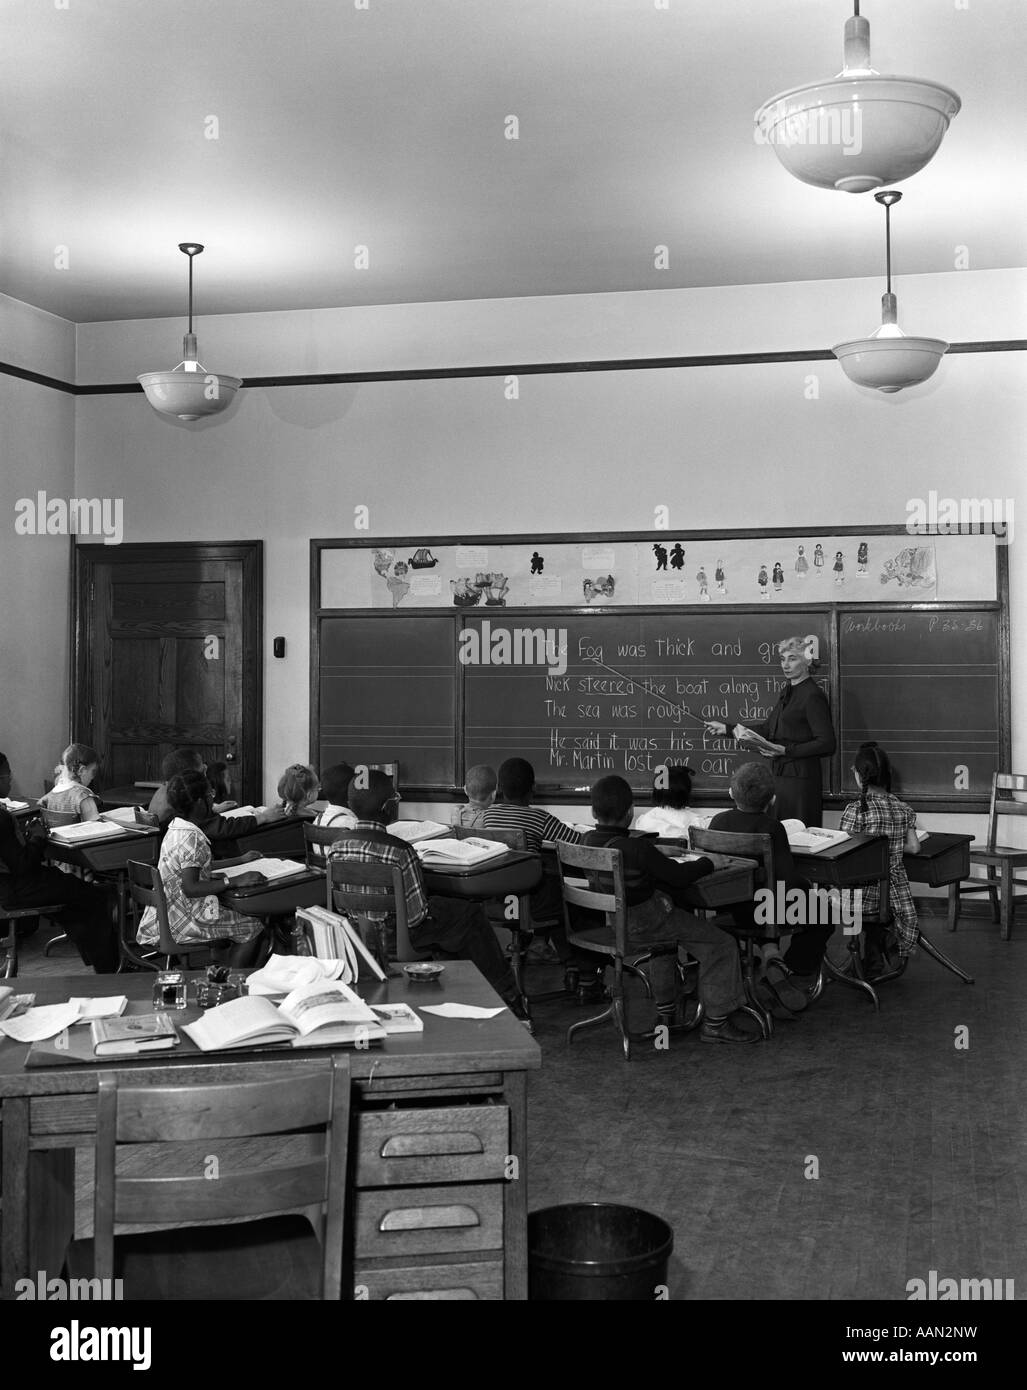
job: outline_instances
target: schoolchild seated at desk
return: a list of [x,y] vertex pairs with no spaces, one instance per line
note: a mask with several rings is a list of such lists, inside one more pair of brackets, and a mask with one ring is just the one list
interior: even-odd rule
[[[916,813],[911,807],[891,793],[892,773],[887,753],[874,742],[860,744],[851,769],[860,794],[859,800],[849,803],[842,813],[840,828],[851,832],[887,835],[889,843],[889,903],[891,916],[890,933],[894,938],[900,961],[916,954],[918,917],[903,859],[903,854],[919,854],[920,843],[916,833]],[[884,923],[868,922],[866,941],[868,979],[887,969],[886,951],[889,944]],[[876,919],[880,912],[880,884],[876,882],[864,885],[862,903],[863,918]]]
[[214,800],[212,809],[217,815],[236,807],[238,804],[232,797],[231,769],[225,761],[215,760],[206,765],[206,774],[211,785]]
[[[116,930],[105,892],[42,862],[45,842],[41,835],[24,841],[14,819],[5,807],[0,804],[0,904],[11,910],[62,904],[62,911],[52,918],[75,944],[84,963],[92,967],[96,973],[112,973],[117,970],[119,958]],[[10,797],[12,774],[7,757],[0,752],[0,797]]]
[[65,749],[60,763],[56,769],[57,779],[52,790],[44,794],[39,801],[40,808],[48,811],[74,815],[81,821],[90,821],[99,817],[100,809],[96,796],[89,788],[98,771],[99,755],[93,747],[80,743],[73,743]]
[[497,785],[497,772],[489,765],[482,764],[471,767],[467,773],[464,790],[468,798],[467,804],[458,807],[453,823],[467,829],[482,830],[486,812],[495,800]]
[[[810,886],[795,865],[785,831],[778,819],[770,814],[775,798],[774,775],[765,763],[749,762],[737,768],[730,785],[730,793],[736,809],[719,813],[711,819],[709,829],[748,834],[765,833],[771,836],[776,878],[787,890],[795,888],[807,893]],[[804,1009],[808,1002],[807,992],[815,983],[833,926],[809,923],[793,936],[786,953],[782,958],[776,932],[760,946],[764,975],[782,1004],[795,1013]],[[754,908],[745,904],[731,909],[737,924],[751,929],[755,923]],[[767,883],[766,888],[776,895],[776,885]]]
[[[541,855],[544,841],[555,842],[582,843],[582,836],[570,826],[556,818],[543,808],[530,804],[535,782],[534,766],[523,758],[510,758],[501,763],[497,777],[498,799],[485,810],[480,827],[481,834],[487,837],[490,830],[521,830],[524,834],[527,851]],[[547,935],[566,971],[565,986],[570,993],[584,989],[583,1001],[599,995],[601,978],[587,958],[576,956],[568,945],[563,925],[563,900],[558,877],[546,872],[540,885],[530,896],[530,913],[535,922],[554,922]]]
[[[262,883],[259,873],[242,874],[230,880],[218,875],[210,842],[202,828],[210,816],[212,792],[204,772],[195,769],[171,778],[167,787],[167,800],[173,816],[164,836],[157,865],[167,898],[169,926],[174,940],[184,946],[208,946],[222,941],[229,950],[228,963],[242,967],[258,964],[265,930],[263,923],[220,904],[219,897],[230,890]],[[142,945],[157,946],[159,937],[155,909],[147,906],[138,924],[137,939]],[[260,857],[257,853],[221,861],[225,868]]]
[[348,807],[348,791],[356,770],[345,761],[325,769],[321,774],[320,791],[320,799],[328,803],[322,809],[315,822],[317,827],[327,828],[352,829],[356,824],[356,817]]
[[634,827],[637,831],[656,834],[664,838],[686,838],[688,830],[693,826],[705,829],[711,818],[689,809],[693,776],[691,769],[684,765],[664,765],[655,770],[653,786],[653,808],[642,812],[636,816]]
[[[659,941],[675,940],[699,961],[699,993],[706,1015],[700,1035],[703,1042],[756,1042],[758,1035],[738,1025],[730,1016],[745,1003],[737,945],[731,935],[675,903],[674,895],[715,870],[713,862],[705,857],[680,864],[662,854],[648,838],[628,835],[634,813],[632,789],[623,778],[614,775],[598,779],[590,794],[597,828],[585,835],[584,844],[621,851],[628,908],[628,926],[630,943],[640,946]],[[651,961],[651,980],[659,1014],[663,1020],[674,1019],[678,1008],[676,958],[662,954]]]
[[402,874],[407,920],[413,947],[442,958],[470,960],[518,1018],[527,1019],[510,964],[500,946],[481,903],[428,894],[417,855],[411,845],[387,833],[387,826],[397,819],[399,799],[390,776],[380,771],[370,769],[365,779],[351,781],[347,800],[356,820],[354,828],[330,848],[330,859],[362,863],[374,863],[399,867]]

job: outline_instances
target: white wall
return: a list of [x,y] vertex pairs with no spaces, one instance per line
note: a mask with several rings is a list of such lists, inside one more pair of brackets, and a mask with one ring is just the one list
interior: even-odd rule
[[[38,796],[68,738],[69,638],[68,608],[70,542],[66,536],[16,534],[17,503],[23,499],[36,500],[39,489],[58,499],[71,496],[74,480],[74,398],[67,393],[0,374],[0,594],[4,599],[0,624],[0,749],[11,759],[17,791]],[[74,328],[71,324],[0,295],[0,361],[63,380],[74,379]]]
[[[903,524],[913,495],[1024,497],[1022,448],[1027,421],[1019,353],[949,355],[931,382],[896,396],[869,395],[850,385],[834,362],[523,376],[518,400],[507,400],[502,377],[242,390],[225,416],[192,426],[153,414],[139,395],[82,397],[76,402],[75,486],[80,495],[124,497],[126,541],[264,538],[266,545],[265,758],[269,790],[280,766],[308,754],[308,539],[353,534],[353,506],[369,506],[372,536],[645,529],[656,505],[670,505],[672,524],[685,528]],[[878,317],[879,281],[838,282],[237,316],[200,322],[200,355],[209,367],[247,376],[815,348],[869,331]],[[908,330],[957,342],[1026,338],[1022,271],[909,277],[900,284],[900,319]],[[142,370],[174,365],[181,323],[82,324],[78,329],[79,382],[127,381]],[[1026,566],[1020,542],[1011,547],[1015,766],[1027,766]],[[270,637],[287,636],[287,660],[270,657]]]

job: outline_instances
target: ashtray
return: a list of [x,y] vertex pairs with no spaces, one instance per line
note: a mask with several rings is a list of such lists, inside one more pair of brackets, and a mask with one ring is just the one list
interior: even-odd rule
[[445,966],[436,962],[416,962],[403,965],[404,972],[411,981],[420,982],[432,982],[437,980],[445,970]]

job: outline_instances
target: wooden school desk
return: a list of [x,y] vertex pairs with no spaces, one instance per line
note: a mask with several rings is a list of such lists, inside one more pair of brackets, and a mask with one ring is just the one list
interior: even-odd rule
[[294,858],[305,861],[305,845],[302,826],[312,822],[312,816],[285,816],[259,826],[256,830],[248,834],[233,837],[240,856],[256,849],[264,857]]
[[[491,1020],[457,1020],[422,1014],[424,1033],[393,1036],[364,1050],[350,1048],[355,1124],[347,1181],[353,1191],[354,1253],[351,1286],[360,1298],[385,1299],[418,1295],[523,1300],[527,1295],[526,1073],[542,1064],[539,1047],[507,1009]],[[197,1051],[25,1070],[28,1046],[0,1038],[0,1144],[2,1148],[3,1221],[0,1233],[0,1289],[9,1300],[19,1278],[59,1274],[74,1224],[74,1150],[95,1144],[97,1072],[113,1067],[130,1068],[141,1082],[189,1081],[197,1064],[216,1067],[224,1081],[271,1073],[281,1057],[322,1056],[330,1049],[271,1049],[202,1054]],[[404,1002],[414,1006],[450,1001],[495,1007],[499,1000],[470,962],[447,962],[439,984],[413,984],[404,977],[359,985],[370,1003]],[[127,995],[138,1002],[150,1000],[154,976],[146,975],[43,977],[18,982],[36,990],[38,1005],[63,1001],[71,995]],[[177,1016],[186,1023],[198,1015],[194,1005]]]
[[922,843],[918,855],[903,855],[903,861],[910,883],[920,883],[932,886],[948,886],[948,929],[953,932],[956,928],[959,883],[970,876],[970,846],[975,838],[971,835],[930,832]]
[[48,837],[45,843],[45,858],[51,863],[67,865],[90,872],[96,877],[113,881],[116,889],[119,952],[126,938],[128,910],[127,863],[132,860],[148,864],[156,864],[159,854],[161,835],[157,829],[142,828],[88,843],[67,844]]
[[792,857],[801,873],[812,882],[821,886],[845,888],[878,881],[881,888],[881,920],[885,919],[888,910],[889,844],[886,835],[851,834],[848,839],[813,854],[792,845]]

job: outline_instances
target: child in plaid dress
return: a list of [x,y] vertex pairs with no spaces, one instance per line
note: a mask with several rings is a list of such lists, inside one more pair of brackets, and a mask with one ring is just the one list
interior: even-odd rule
[[[914,955],[917,938],[917,914],[903,860],[903,854],[920,852],[916,832],[916,814],[912,808],[891,793],[891,769],[887,755],[875,742],[861,744],[851,768],[860,791],[860,799],[849,804],[842,813],[840,829],[852,832],[887,835],[890,849],[889,897],[892,930],[896,938],[900,959]],[[863,886],[863,917],[872,919],[878,915],[880,907],[880,888],[877,882]]]

